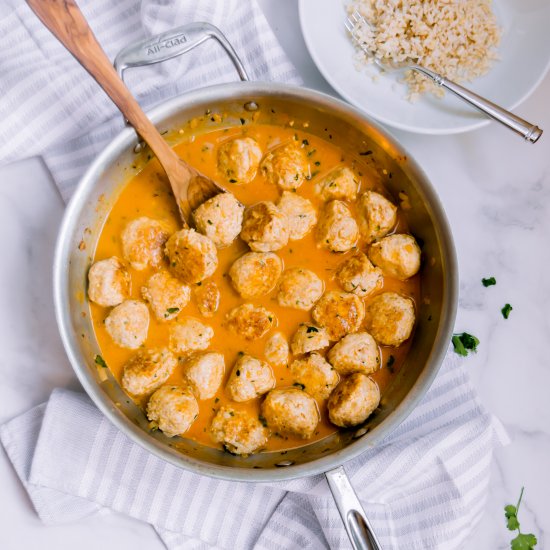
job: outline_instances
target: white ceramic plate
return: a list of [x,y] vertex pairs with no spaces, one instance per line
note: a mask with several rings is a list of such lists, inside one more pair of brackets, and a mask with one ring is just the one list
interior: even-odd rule
[[[427,94],[413,104],[405,99],[406,87],[397,80],[403,75],[398,71],[381,75],[375,82],[371,76],[380,73],[375,65],[365,71],[356,69],[354,57],[355,49],[344,27],[346,14],[343,0],[300,0],[299,9],[301,26],[306,44],[313,59],[323,76],[342,97],[383,123],[400,129],[427,134],[450,134],[468,131],[488,124],[489,119],[448,92],[442,100]],[[543,78],[550,65],[550,0],[493,0],[494,9],[503,32],[498,52],[500,58],[486,75],[464,85],[475,92],[511,111],[530,95]]]

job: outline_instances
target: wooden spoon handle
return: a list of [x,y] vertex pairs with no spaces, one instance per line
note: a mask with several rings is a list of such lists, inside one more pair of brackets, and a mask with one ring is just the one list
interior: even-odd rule
[[180,160],[164,140],[158,131],[147,117],[124,83],[119,77],[80,10],[73,0],[26,0],[29,6],[43,23],[53,34],[73,55],[98,83],[117,106],[134,128],[148,144],[166,170],[178,163],[181,170]]

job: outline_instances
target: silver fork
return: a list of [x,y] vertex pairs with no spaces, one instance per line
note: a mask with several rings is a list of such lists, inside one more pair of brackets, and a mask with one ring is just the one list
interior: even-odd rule
[[368,27],[372,32],[376,32],[376,28],[362,16],[356,9],[347,19],[345,24],[346,28],[355,42],[367,55],[373,59],[374,63],[384,70],[414,70],[428,77],[438,85],[448,90],[489,117],[499,122],[523,137],[529,142],[534,143],[541,137],[543,130],[473,92],[451,81],[439,74],[426,68],[419,64],[412,61],[397,63],[386,63],[376,56],[358,36],[358,32],[362,26]]

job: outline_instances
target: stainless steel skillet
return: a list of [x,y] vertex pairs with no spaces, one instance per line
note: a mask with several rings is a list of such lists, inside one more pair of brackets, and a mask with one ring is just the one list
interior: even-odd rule
[[[54,262],[54,294],[57,319],[64,346],[80,382],[99,408],[119,429],[147,450],[180,467],[202,474],[227,480],[260,482],[285,480],[322,473],[326,476],[354,548],[375,549],[379,546],[345,473],[343,463],[370,449],[388,435],[414,408],[434,379],[447,349],[453,326],[457,301],[457,266],[452,238],[446,217],[434,189],[421,169],[395,139],[359,111],[336,99],[315,91],[282,84],[246,82],[246,72],[240,69],[241,83],[217,85],[190,92],[160,105],[149,113],[151,119],[171,142],[196,132],[244,123],[293,124],[325,139],[329,137],[342,148],[359,157],[367,158],[386,178],[385,184],[396,199],[406,197],[408,221],[413,233],[423,243],[422,300],[417,306],[418,324],[406,363],[384,396],[379,410],[362,426],[336,434],[322,441],[289,451],[262,453],[246,458],[234,456],[183,438],[177,444],[160,433],[150,433],[143,413],[130,401],[107,371],[93,362],[98,350],[85,293],[87,272],[104,222],[125,183],[147,159],[147,152],[139,142],[133,129],[127,127],[99,155],[83,177],[68,207],[60,230]],[[210,38],[217,39],[231,56],[236,67],[242,66],[220,32],[209,24],[190,24],[121,51],[116,63],[120,73],[126,68],[163,61],[190,50]],[[217,122],[214,113],[228,113],[222,123]]]

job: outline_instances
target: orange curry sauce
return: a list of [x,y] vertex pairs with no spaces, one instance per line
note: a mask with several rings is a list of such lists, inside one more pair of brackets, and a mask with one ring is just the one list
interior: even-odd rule
[[[199,401],[200,414],[185,436],[205,445],[221,447],[210,439],[209,428],[216,411],[223,405],[247,410],[259,416],[261,398],[242,403],[232,402],[225,392],[225,384],[240,351],[264,360],[264,344],[275,330],[281,331],[289,341],[300,323],[312,321],[310,312],[280,307],[275,298],[275,290],[266,296],[251,300],[240,298],[232,287],[227,274],[232,263],[249,248],[238,238],[230,247],[218,250],[219,266],[210,280],[214,280],[221,292],[220,308],[213,318],[202,318],[193,298],[177,317],[192,316],[215,329],[209,350],[224,353],[226,368],[224,382],[213,399]],[[345,164],[351,167],[360,178],[360,190],[373,189],[388,194],[381,185],[381,175],[359,157],[348,155],[332,143],[294,128],[259,124],[212,131],[198,135],[174,148],[180,156],[203,173],[222,184],[247,206],[262,200],[276,201],[280,193],[277,187],[268,183],[260,172],[250,184],[237,185],[226,182],[217,169],[217,145],[225,140],[245,135],[254,138],[265,152],[277,144],[296,137],[301,141],[308,155],[311,177],[296,192],[310,200],[319,211],[322,204],[313,191],[315,181],[337,166]],[[144,216],[164,221],[175,232],[181,225],[174,200],[165,176],[157,161],[153,159],[127,183],[106,221],[96,248],[94,261],[116,256],[122,259],[121,234],[126,224],[134,218]],[[335,268],[354,251],[342,254],[316,247],[315,229],[302,240],[289,242],[283,249],[275,252],[282,258],[285,268],[304,267],[314,271],[324,282],[327,290],[340,288],[334,279]],[[263,306],[276,315],[277,323],[263,338],[251,342],[227,330],[223,323],[226,313],[246,301]],[[115,377],[120,382],[124,363],[137,352],[117,347],[108,335],[103,322],[110,310],[91,303],[91,313],[96,335],[103,358]],[[271,451],[293,448],[324,438],[339,429],[328,421],[325,402],[318,402],[321,420],[313,437],[306,441],[290,436],[271,436],[265,449]],[[378,384],[382,393],[399,370],[409,347],[410,339],[398,348],[381,347],[383,367],[371,376]],[[420,289],[419,275],[403,282],[385,276],[383,288],[376,292],[391,290],[409,296],[418,304]],[[168,346],[168,326],[178,320],[161,323],[151,314],[146,347]],[[132,280],[131,298],[141,300],[141,289],[154,270],[137,271],[127,266]],[[293,386],[289,367],[272,367],[279,387]],[[166,384],[184,384],[181,361]],[[402,212],[399,208],[396,232],[407,232],[407,225]],[[395,358],[389,369],[387,363],[390,355]],[[145,409],[146,398],[137,403]],[[358,248],[365,250],[364,243],[358,242]],[[365,298],[367,303],[375,293]]]

